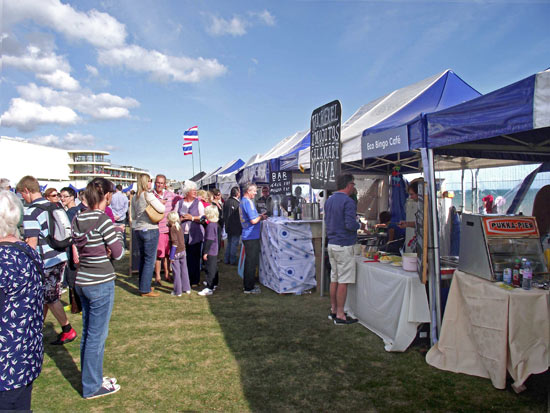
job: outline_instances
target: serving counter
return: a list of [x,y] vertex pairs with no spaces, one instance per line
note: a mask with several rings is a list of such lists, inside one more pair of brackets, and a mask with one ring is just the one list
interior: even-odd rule
[[420,282],[416,272],[409,272],[390,264],[376,263],[365,263],[363,257],[356,257],[356,284],[349,284],[345,309],[349,314],[357,318],[361,324],[378,335],[383,339],[386,351],[405,351],[416,336],[418,325],[425,322],[430,322],[429,306],[425,286]]
[[262,222],[261,235],[261,249],[259,275],[260,283],[278,293],[301,293],[316,286],[316,260],[312,237],[312,226],[322,222],[315,220],[289,220],[285,218],[270,218]]
[[509,372],[514,381],[512,387],[518,392],[524,389],[523,384],[529,375],[545,372],[550,365],[550,302],[548,290],[536,289],[527,290],[519,289],[507,290],[494,283],[458,270],[454,274],[448,298],[439,341],[431,348],[426,357],[428,364],[443,370],[490,378],[494,387],[504,389],[506,385],[506,373]]

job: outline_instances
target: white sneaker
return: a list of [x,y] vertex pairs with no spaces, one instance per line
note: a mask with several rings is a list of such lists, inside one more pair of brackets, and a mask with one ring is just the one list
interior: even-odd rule
[[204,289],[197,294],[203,296],[208,296],[213,294],[213,290],[209,289],[210,288],[206,288]]
[[172,290],[171,295],[174,296],[180,297],[183,295],[181,294],[177,294],[173,291]]
[[185,290],[185,294],[190,295],[191,294],[191,290],[187,290],[186,292]]
[[115,385],[117,383],[117,379],[115,378],[108,377],[104,376],[103,379],[103,383],[107,383],[113,385]]

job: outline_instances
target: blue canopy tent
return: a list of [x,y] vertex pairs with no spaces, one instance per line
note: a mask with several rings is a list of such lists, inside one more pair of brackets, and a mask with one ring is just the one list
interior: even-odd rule
[[[387,159],[381,162],[378,155],[369,160],[369,156],[362,153],[362,146],[365,136],[410,124],[423,112],[436,111],[474,98],[481,95],[451,70],[446,70],[433,76],[389,93],[362,106],[342,125],[341,132],[342,154],[342,170],[352,172],[365,171],[388,174],[396,161],[403,165],[402,172],[407,172],[407,164],[401,161],[411,155],[417,155],[407,150],[389,150],[383,157]],[[309,144],[304,150],[299,150],[295,161],[287,164],[286,169],[298,169],[300,165],[309,170],[310,154]],[[416,149],[412,145],[409,149]]]
[[241,159],[236,159],[238,160],[233,160],[223,166],[216,169],[210,173],[204,176],[201,180],[201,186],[217,186],[219,177],[221,175],[226,175],[238,170],[240,168],[246,163]]
[[[409,126],[410,147],[421,149],[425,174],[430,194],[435,194],[435,166],[447,164],[456,168],[464,167],[475,168],[526,163],[550,162],[550,71],[546,70],[482,96],[446,109],[431,113],[425,113]],[[436,289],[439,290],[439,248],[437,228],[436,197],[430,196],[430,203],[434,243],[433,249]],[[437,299],[438,320],[437,325],[441,322],[439,295]]]
[[310,139],[309,130],[297,132],[290,136],[285,138],[279,142],[272,148],[254,162],[246,166],[238,175],[237,181],[241,184],[248,182],[265,183],[269,183],[269,175],[270,171],[277,171],[282,170],[281,165],[281,161],[287,157],[305,147],[309,145]]

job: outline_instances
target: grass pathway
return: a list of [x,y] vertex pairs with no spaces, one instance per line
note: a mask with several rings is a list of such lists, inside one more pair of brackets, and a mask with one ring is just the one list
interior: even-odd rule
[[[169,288],[160,288],[161,297],[154,299],[139,297],[136,290],[137,276],[129,277],[121,273],[128,265],[124,261],[117,265],[120,271],[116,286],[116,299],[105,350],[104,374],[117,377],[122,389],[115,395],[87,401],[80,397],[79,339],[63,347],[46,345],[43,372],[33,387],[33,411],[63,412],[136,411],[308,412],[371,411],[391,412],[434,411],[548,411],[549,373],[533,376],[527,382],[528,390],[518,396],[509,387],[504,391],[493,388],[489,380],[437,370],[427,365],[420,349],[414,347],[403,353],[386,353],[381,339],[360,325],[334,326],[327,318],[329,299],[314,293],[300,296],[282,296],[263,287],[260,295],[244,295],[241,291],[241,281],[233,267],[221,265],[220,288],[212,297],[202,297],[193,292],[192,296],[172,297]],[[45,327],[45,343],[55,339],[53,318],[49,315]],[[80,315],[70,315],[70,319],[77,332],[81,331]]]

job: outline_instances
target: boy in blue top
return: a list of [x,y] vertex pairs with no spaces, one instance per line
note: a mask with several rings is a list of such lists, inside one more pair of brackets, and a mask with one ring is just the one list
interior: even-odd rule
[[357,205],[349,195],[356,194],[354,179],[351,174],[344,174],[337,177],[337,191],[332,194],[325,203],[325,219],[328,242],[328,254],[331,267],[331,282],[330,286],[331,310],[329,317],[337,325],[351,324],[358,321],[344,314],[344,306],[347,295],[347,285],[355,283],[355,270],[354,247],[357,237],[357,230],[361,226],[356,218]]
[[247,183],[244,188],[243,197],[240,204],[239,209],[242,231],[242,239],[245,249],[245,257],[243,283],[245,294],[256,294],[261,292],[259,288],[254,286],[255,282],[255,273],[259,263],[260,247],[260,235],[261,223],[260,221],[268,217],[264,214],[258,214],[254,201],[257,191],[256,185],[252,183]]

